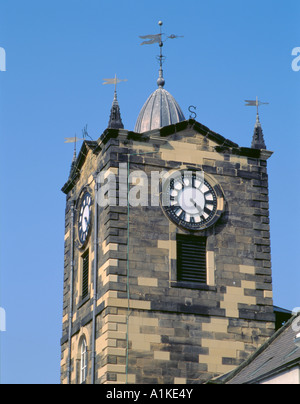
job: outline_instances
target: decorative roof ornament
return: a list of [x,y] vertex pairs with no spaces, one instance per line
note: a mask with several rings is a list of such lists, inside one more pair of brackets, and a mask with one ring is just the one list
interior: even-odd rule
[[160,66],[159,71],[159,76],[157,80],[158,89],[151,94],[142,108],[136,122],[134,132],[141,133],[151,130],[156,129],[183,121],[185,118],[178,104],[171,94],[163,88],[165,84],[165,80],[163,76],[163,71],[162,66],[165,59],[166,59],[162,52],[163,44],[169,39],[181,37],[173,34],[163,39],[162,27],[163,23],[159,21],[160,30],[159,34],[140,36],[140,38],[144,40],[140,45],[149,45],[158,43],[160,48],[160,54],[157,58]]
[[103,85],[110,84],[114,84],[115,86],[113,103],[112,104],[109,121],[108,126],[108,128],[120,129],[124,129],[124,126],[122,122],[121,116],[120,109],[117,98],[117,84],[123,81],[127,81],[127,79],[119,79],[115,74],[115,78],[109,79],[102,79],[104,80]]
[[63,143],[74,143],[74,149],[73,156],[70,169],[70,173],[71,175],[71,171],[72,172],[76,162],[77,157],[76,146],[77,142],[85,139],[81,139],[76,136],[76,134],[75,133],[75,137],[69,137],[65,138],[65,142]]
[[157,83],[159,87],[163,87],[165,83],[165,81],[163,77],[163,71],[162,67],[163,63],[166,58],[163,54],[162,51],[164,41],[165,42],[169,39],[173,39],[178,38],[183,36],[176,35],[172,34],[168,36],[163,40],[163,35],[165,35],[166,34],[162,33],[162,28],[163,22],[159,20],[158,24],[160,27],[160,32],[159,34],[140,36],[141,39],[147,39],[140,44],[143,45],[148,45],[158,43],[160,48],[160,55],[156,57],[158,58],[160,64],[159,77],[157,81]]
[[245,100],[246,103],[245,106],[256,106],[257,110],[256,119],[252,141],[251,147],[257,149],[266,149],[266,145],[264,139],[263,132],[260,121],[259,116],[259,106],[262,105],[266,105],[270,104],[266,102],[262,102],[258,100],[258,97],[256,97],[256,100]]
[[77,152],[76,150],[77,142],[84,140],[85,141],[88,136],[91,140],[93,140],[90,136],[87,131],[87,124],[86,124],[82,131],[82,138],[78,138],[76,134],[75,135],[74,137],[66,137],[64,143],[74,143],[74,149],[73,156],[71,164],[70,173],[71,174],[75,165],[77,158]]

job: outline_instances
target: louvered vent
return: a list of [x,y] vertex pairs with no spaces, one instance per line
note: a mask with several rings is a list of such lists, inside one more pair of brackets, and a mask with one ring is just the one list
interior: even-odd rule
[[207,283],[206,266],[206,237],[197,237],[185,236],[177,235],[177,280],[187,282],[195,282],[205,284]]
[[82,283],[82,298],[85,298],[88,294],[89,270],[89,251],[88,251],[82,256],[83,262]]

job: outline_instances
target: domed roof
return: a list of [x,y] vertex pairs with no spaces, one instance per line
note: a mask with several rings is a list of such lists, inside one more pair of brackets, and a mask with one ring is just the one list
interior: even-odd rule
[[167,91],[163,87],[165,82],[162,76],[162,72],[160,72],[160,76],[157,82],[159,88],[152,93],[147,100],[141,110],[137,119],[134,131],[138,133],[141,133],[173,124],[186,120],[180,107],[172,95]]

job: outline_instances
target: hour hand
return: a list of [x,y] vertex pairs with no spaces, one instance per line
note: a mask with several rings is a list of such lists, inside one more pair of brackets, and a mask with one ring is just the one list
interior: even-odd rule
[[202,211],[202,209],[193,198],[190,198],[190,201],[198,211],[200,214]]

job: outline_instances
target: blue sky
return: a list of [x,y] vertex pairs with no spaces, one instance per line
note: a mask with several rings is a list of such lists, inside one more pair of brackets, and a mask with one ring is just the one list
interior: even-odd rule
[[96,140],[107,127],[113,95],[113,86],[102,86],[102,79],[117,76],[129,80],[118,85],[118,97],[125,129],[133,130],[137,116],[145,100],[156,88],[158,46],[140,46],[139,35],[159,33],[158,20],[164,21],[163,32],[185,36],[165,43],[164,52],[167,57],[164,65],[165,87],[175,98],[188,119],[190,105],[196,105],[198,121],[242,146],[250,146],[255,120],[255,108],[244,107],[244,100],[258,98],[270,104],[261,108],[260,113],[267,148],[275,152],[268,162],[269,182],[274,304],[289,309],[300,306],[299,292],[300,276],[298,255],[300,221],[297,209],[300,204],[299,183],[299,91],[300,73],[291,69],[293,47],[300,47],[299,23],[300,1],[259,0],[246,1],[238,0],[188,0],[184,2],[177,0],[116,0],[112,1],[80,0],[0,0],[0,46],[6,50],[6,72],[0,71],[0,145],[1,149],[0,172],[1,197],[0,204],[0,306],[5,308],[7,317],[7,331],[1,333],[1,383],[59,383],[60,348],[63,278],[63,250],[65,197],[60,190],[68,175],[73,152],[72,145],[64,143],[64,138],[80,134],[87,123],[89,135]]

